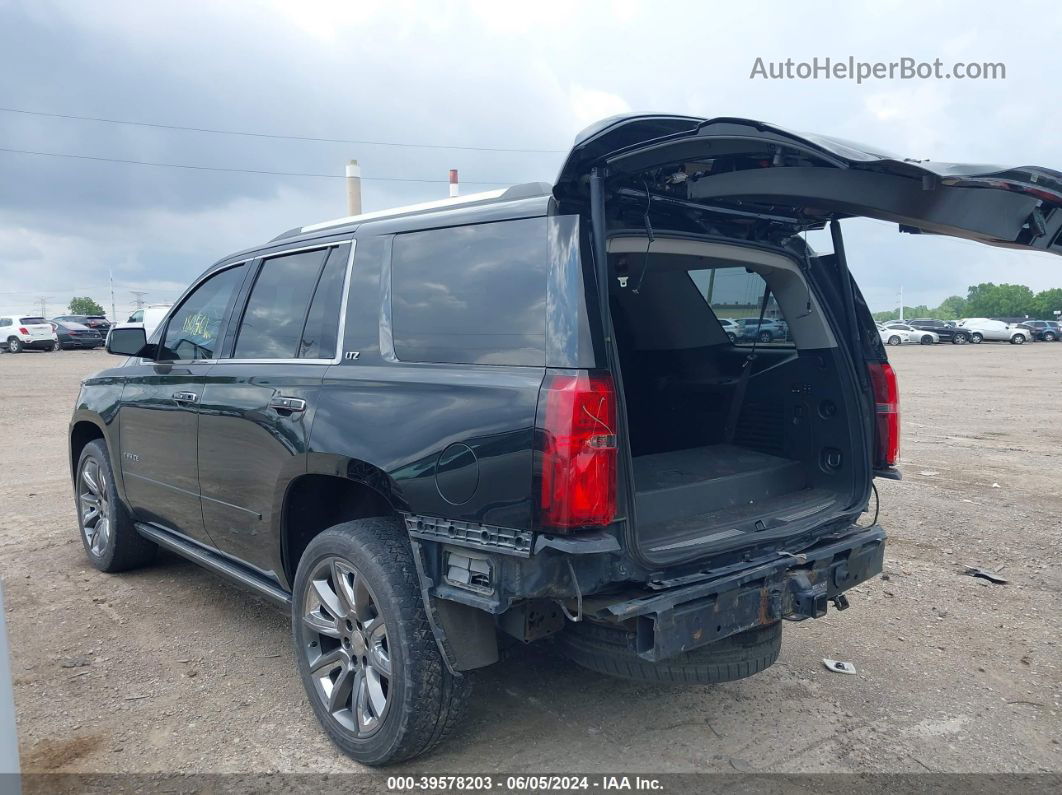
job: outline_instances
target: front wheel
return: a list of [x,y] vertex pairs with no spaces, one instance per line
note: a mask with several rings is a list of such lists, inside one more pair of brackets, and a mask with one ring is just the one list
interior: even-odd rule
[[972,343],[976,344],[980,344],[984,339],[983,334],[978,332],[974,332],[970,339]]
[[15,337],[11,337],[7,343],[7,350],[11,353],[21,353],[24,347],[22,341]]
[[732,344],[737,342],[737,338],[736,334],[732,332],[728,332],[727,335],[729,339]]
[[758,335],[759,342],[764,343],[768,343],[772,341],[772,336],[770,332],[764,331]]
[[409,540],[400,522],[387,518],[372,518],[347,522],[324,531],[311,541],[299,562],[293,593],[292,628],[298,671],[316,716],[333,742],[346,754],[365,765],[385,765],[424,754],[440,743],[459,721],[470,689],[470,675],[454,676],[444,663],[426,616]]
[[1043,335],[1043,340],[1048,342],[1056,340],[1056,335],[1051,332],[1045,332]]
[[968,335],[961,333],[956,333],[952,339],[952,343],[956,345],[964,345],[970,341]]
[[892,335],[887,339],[887,344],[891,346],[895,346],[899,345],[903,342],[900,337],[896,335]]
[[1020,345],[1025,343],[1026,339],[1023,335],[1019,334],[1015,334],[1010,340],[1011,344]]
[[81,538],[91,564],[103,572],[117,572],[145,565],[153,560],[157,552],[157,546],[137,532],[127,511],[118,496],[106,445],[102,440],[94,440],[85,445],[79,458],[75,488],[75,494]]
[[932,337],[928,335],[923,335],[920,340],[920,344],[925,345],[931,345],[935,343]]

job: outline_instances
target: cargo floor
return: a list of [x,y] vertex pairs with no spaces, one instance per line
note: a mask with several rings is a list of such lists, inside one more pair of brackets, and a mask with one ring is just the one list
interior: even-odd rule
[[803,463],[731,445],[721,444],[636,457],[633,462],[638,514],[638,532],[642,545],[652,551],[664,553],[686,551],[698,546],[739,544],[745,534],[771,529],[829,507],[834,502],[834,494],[824,489],[809,489]]

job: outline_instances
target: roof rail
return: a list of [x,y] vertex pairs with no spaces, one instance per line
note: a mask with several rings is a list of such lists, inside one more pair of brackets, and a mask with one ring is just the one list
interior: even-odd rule
[[507,188],[403,206],[325,221],[289,230],[273,239],[276,240],[330,228],[401,216],[412,215],[471,205],[510,201],[545,196],[551,193],[553,186],[545,182],[536,182],[517,185]]

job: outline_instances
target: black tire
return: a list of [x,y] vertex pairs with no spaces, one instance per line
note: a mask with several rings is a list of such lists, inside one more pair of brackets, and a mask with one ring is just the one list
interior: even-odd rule
[[61,342],[55,341],[51,347],[47,350],[50,352],[57,352],[63,349]]
[[7,351],[11,353],[18,353],[23,352],[24,346],[21,340],[16,337],[10,337],[7,342]]
[[1052,332],[1044,332],[1043,336],[1043,340],[1048,342],[1056,340],[1056,335]]
[[659,662],[649,662],[636,655],[634,633],[607,625],[583,621],[568,624],[557,640],[560,649],[571,661],[596,672],[636,681],[694,684],[714,684],[746,678],[764,670],[776,661],[780,653],[782,632],[781,622],[745,631],[708,645]]
[[925,345],[931,345],[935,343],[931,335],[923,335],[920,339],[920,344]]
[[897,346],[902,344],[902,339],[897,335],[892,335],[887,339],[887,344],[891,346]]
[[980,344],[984,338],[982,334],[978,332],[973,332],[970,337],[970,341],[975,344]]
[[761,331],[758,336],[759,342],[764,343],[770,343],[773,339],[772,334],[768,331]]
[[1010,340],[1011,344],[1018,345],[1024,344],[1026,340],[1024,335],[1018,334],[1014,334]]
[[952,340],[952,344],[961,345],[965,345],[970,341],[970,337],[964,333],[954,333]]
[[727,336],[732,344],[737,342],[737,338],[736,334],[732,332],[728,332]]
[[[83,449],[79,459],[75,484],[75,505],[77,510],[79,534],[91,563],[98,570],[106,572],[118,572],[140,567],[153,561],[157,553],[157,545],[137,532],[127,510],[119,499],[105,441],[97,439],[90,442]],[[92,471],[103,477],[93,477],[96,488],[92,489],[84,478]],[[91,511],[93,491],[98,512],[93,516]],[[100,521],[107,521],[106,531],[101,532]]]
[[[425,612],[410,543],[403,525],[397,519],[378,517],[346,522],[324,531],[313,539],[300,559],[294,585],[292,613],[292,632],[299,675],[315,714],[331,740],[347,755],[365,765],[386,765],[428,753],[451,733],[463,714],[471,689],[471,676],[467,672],[458,677],[450,673],[443,660]],[[387,675],[376,674],[375,687],[386,679],[385,706],[378,715],[368,718],[377,722],[374,728],[361,730],[361,716],[355,711],[359,684],[368,677],[371,664],[357,649],[369,648],[368,634],[353,644],[344,633],[361,633],[374,619],[382,619]],[[309,590],[320,581],[322,567],[331,572],[325,586],[334,588],[335,560],[349,567],[351,594],[367,585],[370,609],[376,609],[375,618],[365,623],[354,606],[344,615],[331,616],[324,601],[317,600],[315,608]],[[351,694],[339,703],[339,715],[333,714],[311,675],[311,659],[337,653],[344,656],[315,681],[329,680],[333,687],[350,679]],[[315,612],[326,623],[331,619],[340,634],[330,649],[331,637],[319,633],[307,620]],[[343,720],[344,712],[349,712],[350,725]]]

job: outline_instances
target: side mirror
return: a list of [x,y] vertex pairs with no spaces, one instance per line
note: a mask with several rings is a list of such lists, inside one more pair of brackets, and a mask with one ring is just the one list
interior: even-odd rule
[[112,328],[107,335],[106,348],[108,353],[125,356],[149,356],[153,352],[146,350],[147,343],[145,330],[141,327],[134,327],[130,328]]

